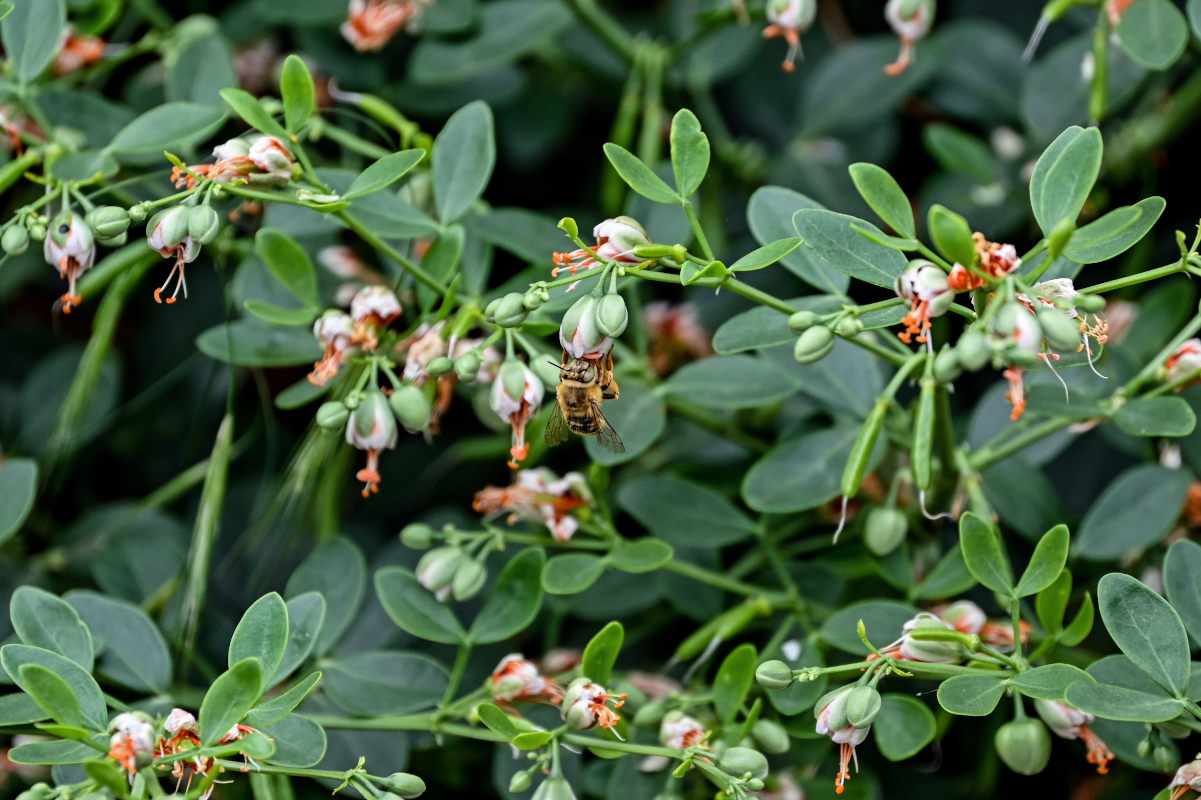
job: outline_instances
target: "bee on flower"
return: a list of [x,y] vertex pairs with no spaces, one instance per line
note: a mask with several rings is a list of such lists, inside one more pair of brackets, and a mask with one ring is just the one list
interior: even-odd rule
[[561,716],[571,728],[585,730],[595,727],[614,729],[620,720],[616,710],[624,705],[627,694],[611,694],[602,686],[592,682],[586,677],[576,678],[568,687],[561,702]]
[[131,782],[139,769],[148,765],[153,760],[156,738],[154,725],[146,715],[139,712],[128,712],[117,715],[109,725],[110,743],[108,757],[116,761],[128,775]]
[[1105,742],[1088,728],[1095,720],[1094,716],[1063,702],[1036,699],[1034,703],[1038,714],[1052,731],[1062,738],[1071,740],[1080,739],[1085,743],[1087,750],[1086,760],[1091,764],[1095,765],[1099,774],[1106,774],[1108,770],[1107,763],[1115,758]]
[[509,511],[508,524],[522,520],[537,522],[546,526],[557,541],[565,542],[570,540],[579,527],[579,519],[572,513],[575,509],[588,506],[593,502],[592,495],[582,474],[572,471],[559,478],[548,468],[518,470],[513,485],[506,487],[487,486],[476,493],[472,506],[475,511],[492,517]]
[[812,25],[816,15],[816,0],[768,0],[765,11],[768,24],[763,31],[763,37],[768,38],[783,37],[789,46],[782,66],[784,71],[792,73],[795,69],[795,61],[801,56],[800,43],[800,35]]
[[224,184],[239,179],[243,179],[253,184],[276,186],[286,184],[293,178],[294,160],[292,153],[277,137],[261,136],[251,142],[240,138],[231,139],[216,147],[212,152],[215,162],[211,164],[189,165],[186,170],[176,165],[172,170],[171,179],[177,188],[196,188],[198,178],[208,178]]
[[673,710],[666,713],[660,725],[659,738],[660,742],[663,746],[677,749],[684,749],[702,744],[707,734],[706,728],[696,719],[678,710]]
[[308,376],[308,380],[316,386],[322,386],[337,374],[347,351],[353,346],[354,334],[354,326],[350,316],[338,309],[329,309],[314,322],[313,332],[319,343],[326,348],[322,358],[314,364],[314,369]]
[[500,703],[505,704],[520,700],[549,702],[557,705],[562,700],[562,693],[555,681],[542,675],[534,662],[527,659],[520,653],[512,653],[505,656],[493,671],[488,686],[488,690],[492,697]]
[[932,319],[946,313],[954,301],[955,293],[949,286],[947,274],[931,262],[919,259],[912,262],[907,270],[897,277],[894,288],[899,296],[910,303],[910,310],[901,321],[906,327],[896,336],[907,345],[915,337],[918,342],[932,346],[929,336]]
[[927,35],[933,22],[935,11],[935,0],[889,0],[885,9],[885,16],[891,27],[900,39],[901,47],[898,57],[895,61],[884,68],[886,73],[891,76],[898,75],[905,71],[913,61],[915,43]]
[[352,341],[369,351],[374,350],[379,344],[378,337],[384,328],[400,317],[402,310],[398,298],[390,289],[382,286],[369,286],[360,290],[351,301],[350,314],[354,328],[354,335]]
[[381,50],[402,28],[413,29],[423,7],[433,0],[350,0],[348,18],[340,29],[343,36],[357,52],[369,52]]
[[839,745],[840,753],[839,771],[836,777],[835,785],[837,794],[843,794],[845,781],[850,779],[849,766],[853,760],[858,771],[856,748],[866,739],[872,723],[880,710],[882,700],[877,690],[869,686],[846,685],[828,693],[813,706],[816,722],[815,731],[826,736]]
[[64,313],[70,313],[71,309],[81,303],[82,299],[76,292],[76,282],[81,275],[93,266],[95,258],[95,239],[92,231],[82,216],[65,209],[51,220],[45,237],[43,250],[45,261],[57,269],[60,275],[68,280],[68,290],[61,298]]
[[377,492],[381,477],[378,471],[378,460],[382,450],[395,448],[398,438],[398,425],[387,399],[377,388],[366,392],[347,420],[346,442],[367,453],[367,466],[356,473],[356,479],[365,483],[361,494],[365,498]]
[[1162,369],[1163,379],[1166,383],[1174,384],[1181,381],[1186,381],[1176,390],[1180,390],[1201,382],[1201,339],[1191,338],[1182,343],[1165,362]]
[[[625,215],[605,220],[594,227],[593,234],[597,243],[593,250],[600,259],[627,264],[640,264],[645,260],[634,255],[634,248],[651,243],[643,227],[632,218]],[[571,252],[553,254],[552,259],[556,266],[552,271],[552,277],[565,270],[572,275],[579,271],[602,265],[587,249],[578,249]]]
[[496,379],[491,386],[490,406],[500,419],[511,426],[512,432],[509,466],[515,470],[528,455],[529,445],[525,439],[525,431],[528,421],[540,408],[544,391],[543,384],[536,374],[520,361],[507,360],[501,366]]

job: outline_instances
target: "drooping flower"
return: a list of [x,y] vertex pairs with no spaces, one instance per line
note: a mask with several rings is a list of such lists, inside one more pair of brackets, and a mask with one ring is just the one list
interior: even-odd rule
[[228,183],[240,178],[253,183],[268,185],[282,185],[291,180],[294,164],[292,153],[278,137],[262,136],[252,141],[237,138],[229,140],[213,149],[213,157],[217,160],[212,164],[189,165],[186,171],[177,166],[172,169],[171,179],[178,188],[194,188],[197,184],[197,177],[215,180],[220,183]]
[[1168,383],[1174,383],[1191,378],[1188,382],[1178,388],[1181,389],[1201,382],[1201,339],[1193,338],[1182,343],[1164,363],[1164,380]]
[[910,302],[910,309],[901,322],[907,327],[897,334],[899,339],[908,344],[915,338],[920,343],[928,343],[932,319],[946,313],[954,301],[955,292],[949,287],[947,274],[933,263],[923,260],[916,260],[896,279],[895,290],[900,297]]
[[783,37],[789,46],[781,68],[790,73],[795,70],[795,61],[800,55],[800,35],[812,25],[816,15],[816,0],[769,0],[765,9],[768,26],[762,31],[765,38]]
[[609,353],[613,345],[613,338],[601,332],[596,313],[597,299],[594,295],[583,295],[564,313],[559,332],[559,340],[564,351],[571,358],[581,358],[596,359]]
[[314,322],[313,332],[319,343],[325,347],[324,357],[314,364],[314,369],[308,376],[308,380],[316,386],[322,386],[339,372],[346,351],[352,347],[354,335],[354,325],[349,315],[337,309],[329,309]]
[[82,299],[76,292],[76,282],[81,275],[93,266],[95,258],[95,246],[94,235],[82,216],[70,211],[63,211],[54,217],[50,222],[44,244],[44,259],[57,269],[60,275],[68,280],[68,291],[61,297],[64,313],[70,313],[72,308],[79,305]]
[[136,712],[127,712],[118,715],[109,725],[110,745],[108,756],[118,763],[128,774],[131,780],[140,768],[152,761],[156,739],[154,726],[146,715]]
[[[636,256],[633,251],[636,247],[651,243],[644,228],[632,218],[625,215],[605,220],[594,227],[593,234],[597,243],[593,250],[600,259],[629,264],[638,264],[646,260]],[[556,276],[565,269],[573,276],[578,270],[590,269],[602,264],[585,249],[579,249],[568,253],[554,253],[552,259],[556,266],[552,271],[552,276]]]
[[1201,756],[1181,766],[1176,772],[1168,787],[1171,791],[1169,800],[1180,800],[1190,789],[1201,794]]
[[1039,715],[1055,734],[1066,739],[1081,739],[1087,747],[1087,762],[1096,765],[1098,774],[1108,773],[1107,763],[1115,757],[1105,743],[1089,727],[1095,720],[1094,716],[1079,710],[1064,702],[1044,700],[1035,700],[1034,704]]
[[63,31],[60,48],[54,67],[54,74],[59,76],[68,74],[86,66],[96,63],[105,55],[105,41],[95,35],[77,34],[71,25],[67,25]]
[[562,542],[569,541],[579,527],[579,519],[571,513],[578,508],[589,505],[593,499],[583,475],[570,471],[560,478],[547,468],[519,470],[511,487],[488,486],[477,492],[472,506],[477,512],[493,516],[509,511],[508,524],[523,520],[540,522],[548,528],[555,539]]
[[558,703],[561,694],[553,680],[547,678],[540,673],[536,664],[519,653],[510,653],[502,659],[492,673],[488,688],[492,697],[498,701],[506,703],[519,700],[531,701],[548,700]]
[[[181,204],[159,212],[150,219],[147,228],[147,243],[150,248],[158,251],[163,257],[175,259],[172,268],[162,286],[154,291],[155,302],[173,304],[182,287],[184,299],[188,296],[185,275],[185,265],[192,262],[198,257],[201,247],[189,233],[189,209]],[[175,277],[175,288],[170,297],[164,300],[161,295]]]
[[[918,639],[911,635],[914,630],[925,628],[955,629],[953,625],[931,612],[921,612],[903,624],[901,637],[886,647],[881,649],[880,653],[893,658],[930,663],[956,663],[962,660],[964,652],[959,642]],[[867,658],[873,660],[877,657],[873,654]]]
[[835,784],[837,794],[843,794],[845,781],[850,779],[849,767],[853,760],[858,771],[855,748],[865,740],[878,709],[878,702],[873,712],[871,705],[861,702],[868,697],[864,692],[876,692],[872,687],[847,685],[829,692],[815,704],[816,732],[828,736],[840,747],[840,762]]
[[561,704],[561,715],[570,727],[582,730],[598,727],[612,729],[618,724],[620,718],[616,711],[625,704],[626,694],[610,694],[599,684],[594,683],[585,677],[575,679],[568,687]]
[[415,570],[415,574],[419,583],[426,589],[435,595],[436,599],[443,601],[449,597],[452,591],[454,578],[459,569],[470,557],[456,546],[443,546],[434,548],[425,553],[419,561]]
[[346,442],[359,449],[367,452],[367,466],[356,473],[356,479],[364,482],[363,497],[367,497],[372,493],[378,492],[378,485],[381,479],[378,469],[379,454],[384,449],[394,448],[398,439],[398,425],[386,398],[377,388],[366,392],[348,419],[346,433]]
[[905,71],[913,60],[914,47],[917,41],[925,37],[932,25],[935,11],[935,0],[889,0],[885,9],[885,15],[888,22],[900,39],[901,47],[897,60],[884,68],[888,75],[898,75]]
[[354,343],[369,351],[378,347],[378,336],[381,331],[401,315],[402,311],[399,301],[391,290],[382,286],[369,286],[360,290],[351,301],[350,312],[354,327]]
[[987,617],[983,610],[975,603],[969,600],[960,600],[953,603],[936,606],[929,610],[954,630],[970,635],[979,633],[987,622]]
[[529,446],[525,439],[525,428],[529,420],[540,408],[544,390],[541,380],[524,363],[514,360],[508,360],[503,363],[491,389],[490,406],[499,417],[512,428],[512,445],[510,452],[509,466],[515,470],[528,454]]
[[412,27],[420,14],[422,6],[432,0],[350,0],[348,20],[339,28],[343,36],[358,52],[380,51],[404,26]]
[[684,749],[702,744],[707,730],[698,720],[678,710],[673,710],[666,713],[661,722],[659,734],[659,739],[662,746],[678,749]]

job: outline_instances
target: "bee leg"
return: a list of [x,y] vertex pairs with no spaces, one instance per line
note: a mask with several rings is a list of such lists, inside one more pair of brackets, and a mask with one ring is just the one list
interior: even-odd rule
[[608,382],[603,384],[602,385],[602,399],[609,400],[619,398],[619,388],[617,383],[610,373]]
[[619,395],[618,385],[613,373],[613,359],[611,351],[604,356],[600,365],[598,365],[601,372],[603,399],[617,399]]

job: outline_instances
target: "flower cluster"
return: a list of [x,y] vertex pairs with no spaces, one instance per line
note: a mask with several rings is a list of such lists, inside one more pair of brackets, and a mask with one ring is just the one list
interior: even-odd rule
[[229,140],[213,149],[214,163],[172,167],[171,181],[179,188],[196,188],[199,179],[215,180],[219,183],[228,183],[241,179],[252,184],[267,186],[280,186],[292,180],[295,164],[293,154],[284,143],[275,137],[265,135],[251,140],[237,138]]
[[621,719],[615,711],[625,704],[626,694],[612,694],[606,691],[604,687],[591,681],[584,676],[573,680],[564,694],[560,707],[562,717],[571,728],[585,730],[597,727],[613,729]]
[[536,664],[519,653],[510,653],[503,658],[492,672],[487,690],[498,703],[507,704],[516,701],[548,702],[554,704],[561,702],[562,692],[555,680],[542,676]]
[[573,276],[578,271],[600,266],[606,261],[614,261],[627,264],[640,264],[645,260],[634,253],[635,248],[651,243],[645,230],[636,220],[627,216],[621,216],[607,219],[595,226],[593,230],[596,246],[590,249],[583,248],[569,252],[553,253],[553,262],[557,265],[552,271],[552,277],[565,270]]
[[[171,271],[161,287],[154,292],[155,302],[174,304],[182,287],[183,297],[187,299],[187,286],[185,278],[185,266],[195,260],[199,254],[201,246],[212,242],[219,232],[220,222],[217,213],[207,204],[197,205],[178,205],[156,213],[147,224],[147,245],[165,258],[174,259]],[[175,288],[170,297],[164,300],[162,294],[170,283],[172,278],[176,279]]]
[[506,487],[487,486],[476,493],[472,506],[475,511],[492,517],[507,512],[509,525],[521,520],[543,523],[557,541],[568,542],[578,529],[580,520],[573,512],[593,504],[592,494],[583,475],[577,472],[570,472],[559,477],[546,468],[520,470],[515,474],[513,485]]

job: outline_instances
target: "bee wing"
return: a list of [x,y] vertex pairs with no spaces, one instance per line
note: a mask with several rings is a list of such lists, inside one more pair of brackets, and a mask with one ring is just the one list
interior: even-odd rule
[[597,438],[600,444],[605,448],[616,454],[624,453],[626,449],[620,437],[610,424],[601,411],[599,403],[593,400],[593,409],[599,423],[598,427]]
[[552,408],[551,415],[547,423],[544,438],[546,443],[553,446],[564,442],[568,437],[568,429],[560,406],[556,403]]

